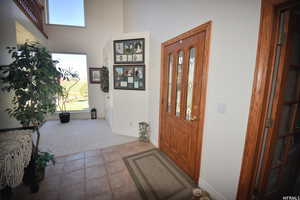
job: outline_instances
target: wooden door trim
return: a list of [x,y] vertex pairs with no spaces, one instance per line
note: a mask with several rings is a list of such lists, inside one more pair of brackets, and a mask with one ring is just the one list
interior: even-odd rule
[[236,200],[244,200],[251,199],[251,191],[254,185],[255,172],[257,165],[257,161],[262,140],[262,135],[265,119],[270,82],[273,58],[273,52],[272,48],[275,42],[277,31],[274,30],[276,22],[276,8],[286,3],[293,2],[290,0],[262,0],[261,7],[260,29],[259,33],[257,54],[252,93],[249,115],[248,120],[248,124],[245,144],[239,182],[237,197]]
[[206,32],[205,39],[204,55],[203,72],[202,81],[200,94],[204,96],[202,97],[200,104],[200,115],[199,126],[198,130],[199,130],[197,142],[198,143],[196,151],[198,156],[197,157],[195,169],[196,169],[196,173],[193,178],[196,183],[198,182],[200,174],[201,159],[201,155],[203,135],[203,129],[204,125],[205,113],[206,95],[207,87],[208,69],[210,49],[211,37],[211,33],[212,21],[208,21],[208,22],[190,30],[171,39],[162,43],[161,46],[161,66],[160,73],[161,71],[160,86],[160,104],[159,127],[159,148],[161,148],[161,144],[162,124],[162,118],[164,106],[163,97],[164,87],[163,87],[165,72],[164,68],[165,60],[164,61],[165,53],[165,47],[184,39],[192,36],[197,34],[201,32]]

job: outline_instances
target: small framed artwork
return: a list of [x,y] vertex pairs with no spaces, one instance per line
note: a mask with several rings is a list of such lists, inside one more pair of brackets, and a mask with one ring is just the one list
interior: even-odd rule
[[131,90],[145,90],[145,65],[114,65],[114,89]]
[[99,68],[89,68],[90,79],[90,83],[94,84],[102,82],[101,81],[101,69]]
[[145,55],[144,51],[145,47],[145,41],[144,37],[139,39],[121,40],[115,40],[114,43],[114,63],[117,64],[129,64],[144,63],[144,59]]

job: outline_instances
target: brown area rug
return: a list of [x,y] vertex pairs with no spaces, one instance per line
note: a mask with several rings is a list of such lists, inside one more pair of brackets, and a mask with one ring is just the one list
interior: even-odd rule
[[124,158],[125,163],[137,187],[140,192],[143,199],[148,200],[191,200],[192,196],[192,189],[196,187],[192,180],[180,169],[176,166],[174,162],[169,159],[166,155],[157,149],[153,149],[148,151],[129,156]]

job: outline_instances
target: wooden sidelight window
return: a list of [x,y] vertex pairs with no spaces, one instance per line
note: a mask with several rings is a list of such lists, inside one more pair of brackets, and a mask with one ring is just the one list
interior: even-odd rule
[[241,200],[254,199],[284,199],[284,196],[290,196],[299,195],[300,177],[300,135],[299,122],[300,118],[299,114],[300,106],[300,30],[299,26],[300,18],[300,2],[297,0],[293,1],[283,0],[262,0],[262,14],[256,67],[248,126],[244,155],[237,198]]

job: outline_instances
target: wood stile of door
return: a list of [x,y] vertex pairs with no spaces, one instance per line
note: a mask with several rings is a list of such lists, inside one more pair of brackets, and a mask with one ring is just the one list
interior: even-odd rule
[[[211,21],[204,24],[161,44],[161,74],[160,105],[160,121],[159,148],[163,151],[181,168],[197,182],[198,182],[199,177],[201,156],[202,136],[204,121],[204,117],[206,93],[208,68],[208,62],[210,42],[211,26]],[[168,94],[168,82],[169,70],[167,66],[168,64],[168,56],[170,52],[176,52],[173,56],[172,77],[173,85],[176,85],[178,57],[179,51],[187,52],[195,46],[195,54],[197,60],[194,74],[200,76],[198,80],[194,78],[194,91],[198,92],[196,96],[193,92],[193,102],[199,102],[199,105],[197,109],[193,109],[193,115],[197,116],[199,120],[196,122],[188,122],[184,119],[185,115],[180,115],[177,120],[166,112],[164,110],[167,104],[166,94]],[[177,130],[184,135],[188,134],[187,131],[194,130],[195,134],[191,136],[190,144],[185,144],[184,141],[186,141],[184,138],[170,137],[174,146],[168,146],[168,142],[164,136],[164,134],[170,134],[170,132],[166,132],[166,127],[171,127]],[[186,110],[187,88],[187,81],[182,82],[181,90],[180,111],[183,112]],[[188,63],[189,53],[184,53],[183,62],[182,80],[187,80],[188,78],[188,69],[184,66]],[[176,87],[172,87],[171,109],[171,113],[175,114]],[[189,149],[184,150],[190,153],[187,156],[183,156],[178,153],[178,148],[189,148],[193,146],[192,151]],[[195,40],[200,39],[196,46],[195,45]],[[184,40],[184,45],[179,43]],[[190,165],[186,165],[182,163],[190,163]],[[203,48],[203,51],[198,50]]]
[[[285,0],[262,0],[260,30],[259,35],[256,64],[250,108],[247,131],[246,139],[240,176],[238,191],[236,200],[244,200],[251,199],[251,194],[254,190],[255,178],[257,174],[257,168],[259,164],[259,154],[262,150],[263,138],[263,132],[266,125],[266,113],[268,109],[268,103],[271,87],[271,77],[274,70],[275,56],[275,44],[279,34],[278,29],[279,25],[278,21],[279,17],[277,10],[279,7],[283,8],[297,1]],[[262,167],[261,172],[266,172],[266,171],[270,165],[270,153],[274,149],[266,148],[267,150],[264,164]],[[277,104],[281,102],[280,97],[279,90],[277,90],[274,97],[274,102]],[[277,106],[272,112],[272,119],[275,119],[280,114],[277,112],[278,108]],[[272,138],[268,140],[267,147],[271,147],[271,143],[275,140],[274,134],[268,134]],[[282,73],[278,73],[278,81],[285,83],[282,79],[286,76]],[[265,187],[266,179],[264,179],[259,182],[259,187]],[[270,131],[273,132],[279,124],[274,124]],[[286,60],[281,60],[281,62],[286,62]],[[282,83],[280,88],[284,87]],[[282,52],[282,54],[286,54],[286,52]]]
[[[270,169],[275,145],[271,145],[276,142],[276,136],[277,138],[276,132],[279,127],[279,120],[276,120],[274,125],[270,128],[266,140],[266,148],[265,146],[266,151],[263,158],[263,165],[261,169],[261,174],[265,176],[258,182],[258,187],[263,189],[261,190],[265,192],[268,179],[267,179],[270,173]],[[278,73],[277,82],[280,83],[278,89],[277,87],[273,101],[274,102],[270,102],[267,106],[271,106],[275,105],[271,115],[271,119],[280,119],[280,112],[283,101],[283,97],[282,92],[284,89],[288,71],[284,67],[280,67]],[[280,57],[280,61],[279,66],[288,66],[288,60],[287,55],[291,55],[289,51],[288,53],[290,42],[289,40],[282,45],[283,52],[282,50]],[[288,23],[285,24],[284,31],[286,33],[288,33],[290,16],[290,12],[286,18]],[[271,67],[274,66],[275,62],[275,52],[274,52],[276,48],[274,48],[272,59],[273,59]],[[271,80],[268,90],[268,94],[272,93],[271,92]],[[276,30],[276,37],[277,39],[279,34]],[[275,27],[278,31],[278,22]],[[277,21],[279,21],[279,16],[276,16]],[[261,151],[261,146],[259,151]],[[266,116],[264,119],[266,120]]]

